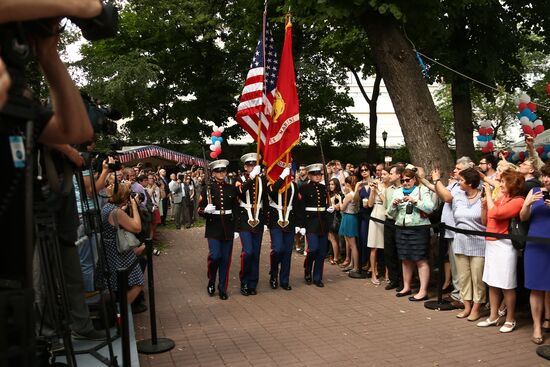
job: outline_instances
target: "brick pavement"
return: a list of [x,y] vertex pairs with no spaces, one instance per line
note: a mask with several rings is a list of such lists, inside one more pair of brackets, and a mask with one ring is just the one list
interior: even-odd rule
[[[475,323],[455,318],[456,311],[431,311],[419,304],[395,297],[395,293],[373,285],[369,281],[349,278],[335,266],[325,265],[325,289],[306,285],[303,279],[303,255],[293,254],[291,277],[292,291],[270,290],[268,282],[269,244],[268,231],[264,234],[258,295],[246,297],[240,295],[238,275],[239,270],[240,240],[235,241],[227,301],[206,295],[206,265],[207,247],[202,227],[183,231],[167,230],[159,235],[170,245],[160,257],[155,257],[155,278],[158,330],[159,337],[169,337],[175,341],[176,347],[171,352],[155,355],[140,355],[141,366],[341,366],[349,365],[376,366],[545,366],[550,365],[535,354],[536,346],[530,342],[531,320],[524,318],[519,320],[518,328],[510,334],[502,334],[494,327],[484,329],[475,327]],[[137,340],[150,337],[148,313],[135,316]]]

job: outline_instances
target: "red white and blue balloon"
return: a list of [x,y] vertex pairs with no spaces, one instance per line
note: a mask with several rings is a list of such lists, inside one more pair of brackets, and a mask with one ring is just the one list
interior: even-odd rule
[[517,116],[520,122],[522,130],[525,135],[529,135],[535,137],[543,132],[544,130],[543,122],[537,117],[536,110],[536,104],[532,102],[530,97],[527,93],[522,93],[517,100],[517,104],[519,112]]
[[493,135],[494,131],[491,122],[487,120],[482,120],[479,124],[478,133],[480,134],[477,136],[478,144],[482,149],[482,153],[489,153],[494,151]]
[[223,143],[223,137],[221,136],[225,128],[221,127],[213,126],[213,131],[211,135],[211,143],[210,147],[209,147],[211,151],[210,156],[212,159],[216,159],[221,153],[222,152],[221,145],[222,141]]

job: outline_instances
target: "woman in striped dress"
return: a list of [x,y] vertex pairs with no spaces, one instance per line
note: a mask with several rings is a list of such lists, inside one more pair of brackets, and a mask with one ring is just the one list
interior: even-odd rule
[[[459,318],[466,318],[470,321],[479,320],[481,307],[486,301],[486,288],[482,279],[485,260],[485,241],[484,237],[455,233],[453,248],[455,256],[461,296],[464,304],[464,310],[455,316]],[[482,208],[481,193],[478,189],[480,182],[480,175],[474,168],[468,168],[459,172],[459,180],[460,190],[453,196],[452,207],[456,227],[465,230],[485,231],[486,227],[482,224],[481,213]]]

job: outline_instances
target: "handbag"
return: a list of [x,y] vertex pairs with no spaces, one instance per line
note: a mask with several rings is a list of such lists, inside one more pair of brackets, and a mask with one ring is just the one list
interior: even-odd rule
[[134,234],[120,227],[118,223],[117,216],[113,214],[113,220],[115,225],[116,233],[115,238],[118,252],[121,253],[127,252],[129,250],[140,245],[141,242],[139,240]]
[[[509,224],[509,234],[514,235],[521,236],[525,237],[528,234],[522,222],[516,217],[510,219]],[[520,251],[524,250],[526,244],[525,240],[511,239],[512,244],[515,249]]]

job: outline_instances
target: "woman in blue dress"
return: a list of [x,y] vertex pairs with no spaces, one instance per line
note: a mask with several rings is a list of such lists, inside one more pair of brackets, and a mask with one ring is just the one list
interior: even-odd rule
[[[533,320],[533,334],[531,339],[534,344],[543,344],[543,312],[544,314],[544,323],[550,324],[550,244],[540,243],[527,241],[525,249],[524,258],[525,287],[531,290],[530,297],[531,312]],[[541,176],[542,188],[535,187],[529,193],[520,212],[520,220],[525,221],[530,220],[530,223],[528,235],[538,237],[549,237],[549,233],[548,228],[550,224],[550,163],[547,162],[545,166],[541,169]],[[544,327],[545,331],[550,331],[548,327]]]

